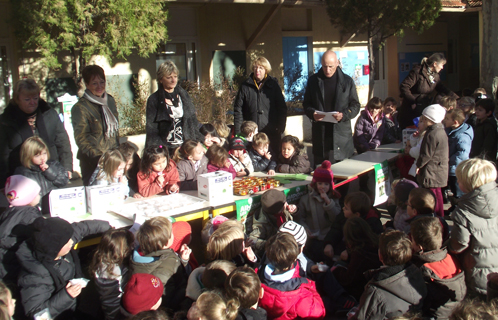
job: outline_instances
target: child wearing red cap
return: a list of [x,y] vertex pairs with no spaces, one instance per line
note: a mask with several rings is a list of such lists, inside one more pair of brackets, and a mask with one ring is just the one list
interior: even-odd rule
[[183,263],[187,263],[185,267],[188,275],[195,269],[200,265],[195,258],[192,251],[188,245],[190,244],[192,231],[189,223],[185,221],[177,221],[172,224],[172,231],[174,240],[171,248],[179,256]]
[[150,274],[138,273],[132,276],[126,286],[123,298],[123,305],[126,311],[134,315],[135,315],[143,311],[153,310],[157,310],[161,304],[162,300],[162,295],[164,287],[160,279]]
[[323,261],[323,257],[324,239],[329,231],[336,217],[341,211],[339,200],[341,196],[338,192],[334,190],[333,175],[330,161],[326,160],[314,172],[312,181],[308,188],[308,193],[301,198],[299,203],[300,213],[296,220],[305,228],[308,234],[309,244],[306,248],[306,253],[312,261]]

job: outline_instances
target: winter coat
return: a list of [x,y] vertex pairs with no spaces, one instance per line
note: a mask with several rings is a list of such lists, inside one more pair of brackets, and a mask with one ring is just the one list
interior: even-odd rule
[[251,159],[253,165],[254,171],[255,172],[267,171],[271,170],[275,170],[277,166],[274,156],[275,158],[274,154],[270,149],[271,158],[269,159],[261,155],[251,147],[251,148],[248,149],[248,153]]
[[260,89],[257,88],[252,73],[241,85],[234,102],[234,117],[235,133],[239,133],[241,125],[243,121],[254,121],[258,126],[259,132],[264,132],[270,136],[279,135],[285,131],[287,114],[287,107],[280,87],[276,78],[269,76],[264,79]]
[[398,116],[397,112],[390,114],[393,116],[390,118],[384,115],[384,133],[383,138],[381,144],[389,144],[394,143],[397,141],[401,141],[402,139],[402,133],[399,127],[398,118],[397,120]]
[[69,180],[68,174],[66,168],[61,165],[58,161],[50,160],[46,163],[49,167],[44,171],[41,170],[39,166],[33,165],[29,168],[22,166],[16,168],[14,174],[22,175],[31,179],[37,182],[41,188],[40,194],[43,214],[44,213],[50,214],[49,199],[49,193],[54,189],[62,188],[68,184]]
[[0,277],[5,282],[16,283],[19,270],[19,264],[15,255],[18,248],[22,242],[30,237],[32,232],[29,226],[34,220],[42,215],[40,211],[37,207],[25,206],[16,207],[10,206],[0,216]]
[[258,275],[261,281],[261,285],[264,290],[264,295],[259,301],[259,306],[267,311],[267,318],[271,320],[314,319],[323,319],[325,316],[325,308],[321,298],[316,289],[315,282],[299,276],[299,267],[295,267],[289,271],[295,271],[291,279],[283,282],[276,280],[279,276],[268,279],[265,272],[266,268],[259,268]]
[[423,301],[428,292],[421,271],[414,265],[409,263],[405,265],[391,266],[382,267],[374,271],[373,277],[366,286],[364,292],[361,297],[359,308],[353,319],[365,320],[388,319],[401,315],[410,310],[415,312],[421,310]]
[[469,291],[476,291],[481,294],[486,294],[487,274],[494,272],[498,272],[498,185],[494,182],[490,182],[465,194],[457,200],[456,208],[451,215],[451,219],[454,223],[451,234],[450,240],[449,251],[458,255],[466,274],[467,287]]
[[[398,111],[398,120],[400,125],[400,129],[402,130],[409,126],[413,125],[413,119],[420,116],[422,113],[423,109],[432,103],[436,94],[437,93],[458,98],[458,96],[445,87],[442,82],[438,73],[433,73],[434,81],[432,84],[428,72],[428,67],[425,62],[421,65],[415,66],[410,72],[408,76],[403,80],[400,86],[400,94],[402,98],[402,104]],[[416,104],[416,108],[412,109],[412,104]]]
[[368,270],[381,268],[382,264],[379,259],[377,246],[369,246],[352,251],[348,250],[349,258],[349,262],[346,267],[337,266],[333,273],[339,284],[350,294],[359,300],[363,292],[368,281],[364,274]]
[[456,258],[447,253],[446,247],[442,249],[414,254],[413,259],[415,264],[420,264],[420,269],[425,280],[428,294],[424,302],[424,314],[429,317],[439,319],[448,319],[454,308],[464,299],[466,294],[465,275]]
[[296,218],[297,222],[304,226],[308,230],[310,235],[316,235],[319,241],[323,241],[330,229],[337,215],[341,214],[341,207],[338,199],[331,198],[330,204],[326,205],[324,201],[316,190],[310,186],[308,186],[308,193],[301,197],[299,203],[299,214]]
[[382,113],[377,123],[376,124],[367,109],[361,111],[359,116],[356,122],[353,138],[354,145],[358,153],[362,153],[378,147],[381,143],[383,138],[384,132],[384,117]]
[[[341,69],[337,68],[337,78],[336,96],[334,106],[334,111],[343,113],[343,118],[336,124],[331,124],[315,121],[313,116],[315,111],[324,111],[324,89],[323,80],[324,74],[322,68],[315,74],[309,77],[303,102],[303,107],[307,116],[312,120],[312,133],[313,153],[316,158],[328,158],[328,153],[330,149],[326,142],[330,141],[329,136],[333,137],[333,148],[335,160],[342,160],[350,157],[354,154],[354,149],[351,126],[351,119],[354,119],[360,110],[360,105],[355,84],[351,77],[343,73]],[[327,129],[332,128],[332,133]]]
[[205,155],[198,161],[202,161],[201,162],[196,172],[195,170],[194,163],[190,160],[186,159],[182,160],[177,163],[177,169],[179,174],[180,186],[182,191],[189,190],[197,190],[197,184],[198,176],[207,173],[207,166],[209,161]]
[[188,278],[185,269],[186,263],[182,264],[181,260],[175,252],[171,249],[167,248],[150,253],[142,256],[135,250],[133,254],[133,258],[131,262],[131,266],[134,274],[139,273],[145,273],[154,275],[160,279],[164,286],[163,301],[162,305],[170,307],[181,301],[185,296]]
[[241,308],[240,307],[239,312],[235,320],[266,320],[267,318],[267,311],[260,307],[257,307],[257,309]]
[[222,167],[219,167],[211,163],[208,163],[207,168],[208,173],[212,172],[221,171],[227,172],[232,174],[233,179],[235,179],[236,175],[236,171],[235,171],[233,166],[230,161],[230,166],[228,169],[226,166]]
[[[46,308],[48,308],[52,317],[56,319],[67,319],[66,311],[74,310],[76,306],[76,299],[73,299],[67,292],[65,288],[55,292],[55,285],[52,277],[49,272],[41,262],[37,260],[30,239],[21,244],[16,254],[21,267],[18,283],[21,291],[22,302],[27,316],[31,317],[38,312]],[[102,233],[110,229],[109,223],[105,221],[94,220],[92,221],[85,221],[72,224],[74,231],[72,238],[75,244],[85,237],[92,234]],[[75,266],[70,253],[60,259],[55,268],[60,270],[66,281],[74,278],[75,272]]]
[[[266,242],[271,236],[275,235],[278,231],[279,225],[277,225],[277,218],[268,214],[261,209],[253,214],[252,219],[248,219],[250,222],[245,231],[249,234],[249,238],[254,242],[253,248],[255,252],[258,256],[263,256],[265,249]],[[285,209],[283,212],[285,221],[293,220],[292,214]],[[293,214],[299,214],[297,212]]]
[[[17,105],[10,103],[5,109],[3,113],[0,117],[0,185],[3,187],[8,176],[12,175],[15,169],[22,165],[20,159],[20,149],[23,142],[28,138],[33,136],[33,132],[26,119],[26,114],[20,110]],[[45,142],[49,150],[50,156],[50,160],[59,161],[67,171],[72,171],[73,164],[71,148],[68,135],[67,134],[57,112],[48,105],[44,100],[40,99],[37,111],[37,121],[38,134]],[[43,122],[41,127],[40,121]]]
[[477,157],[495,162],[497,158],[497,149],[498,137],[497,130],[498,122],[494,115],[492,115],[482,122],[478,121],[474,129],[474,138],[472,144],[470,155],[470,159],[471,158]]
[[131,275],[131,271],[127,267],[115,265],[113,272],[113,274],[109,274],[100,270],[96,273],[94,278],[98,294],[100,298],[101,306],[105,316],[105,320],[110,320],[119,319],[121,308],[121,299],[128,281]]
[[278,164],[276,168],[276,172],[285,173],[303,173],[308,174],[313,170],[310,166],[310,162],[308,159],[307,155],[302,155],[298,153],[293,155],[291,158],[287,159],[283,157],[281,152],[278,157]]
[[[165,102],[166,96],[162,85],[159,85],[158,90],[148,98],[146,109],[146,140],[145,147],[161,145],[168,146],[167,139],[169,134],[174,125],[174,120],[170,115]],[[200,124],[197,119],[195,111],[195,108],[189,95],[183,88],[178,85],[174,90],[178,90],[179,96],[183,105],[182,131],[183,135],[183,141],[189,140],[200,141],[204,140],[199,131]]]
[[234,168],[236,172],[244,171],[245,172],[247,176],[253,173],[254,172],[254,168],[252,164],[252,160],[247,152],[244,153],[244,159],[245,160],[241,161],[239,159],[229,152],[229,159]]
[[162,185],[157,181],[158,173],[154,171],[151,172],[148,177],[144,173],[140,171],[137,175],[137,181],[139,189],[140,194],[145,197],[149,197],[157,194],[163,192],[169,194],[169,187],[175,184],[179,184],[179,174],[177,169],[176,164],[173,160],[170,160],[169,163],[170,168],[165,168],[163,172],[164,181]]
[[[84,97],[81,97],[71,110],[72,123],[74,131],[74,136],[78,149],[77,158],[81,160],[92,159],[98,158],[108,150],[115,148],[119,146],[119,134],[116,134],[108,139],[104,138],[106,130],[102,106],[91,102]],[[117,119],[119,118],[115,100],[111,95],[107,94],[108,100],[108,106],[110,110]]]
[[419,186],[427,188],[438,188],[447,186],[448,175],[449,151],[448,138],[442,124],[438,123],[428,127],[424,136],[420,149],[420,155],[417,160],[416,164],[419,169],[417,176],[417,181]]
[[449,152],[449,176],[456,176],[456,168],[460,162],[469,159],[469,155],[471,150],[472,142],[474,136],[474,132],[471,126],[465,123],[464,123],[459,127],[452,130],[448,133]]

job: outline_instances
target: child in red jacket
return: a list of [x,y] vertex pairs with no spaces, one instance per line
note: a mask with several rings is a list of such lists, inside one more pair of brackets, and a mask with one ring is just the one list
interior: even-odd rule
[[147,197],[155,195],[164,192],[167,194],[179,192],[179,174],[175,162],[169,158],[168,149],[163,146],[153,146],[144,150],[143,158],[140,166],[140,170],[137,176],[137,180],[139,192],[142,196]]
[[299,247],[294,237],[290,234],[285,232],[281,232],[271,237],[266,244],[266,253],[269,264],[259,270],[258,275],[261,281],[262,288],[264,289],[263,297],[259,301],[259,306],[266,310],[268,319],[278,319],[287,320],[299,318],[302,319],[323,319],[325,316],[325,309],[321,298],[316,289],[315,282],[300,276],[297,261],[297,257],[300,252]]

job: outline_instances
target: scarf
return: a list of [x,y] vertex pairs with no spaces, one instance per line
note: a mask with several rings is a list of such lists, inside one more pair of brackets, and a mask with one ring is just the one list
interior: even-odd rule
[[108,98],[105,91],[103,97],[98,97],[94,95],[86,88],[83,98],[84,97],[91,102],[95,104],[101,105],[104,117],[105,131],[105,138],[107,141],[110,137],[118,135],[119,126],[118,121],[114,115],[111,111],[108,106]]

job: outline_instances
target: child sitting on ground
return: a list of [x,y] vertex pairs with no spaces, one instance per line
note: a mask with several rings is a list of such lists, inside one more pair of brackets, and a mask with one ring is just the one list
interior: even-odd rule
[[275,175],[275,170],[277,165],[272,156],[273,151],[269,149],[270,141],[268,137],[265,133],[257,133],[254,137],[251,147],[248,151],[250,157],[252,161],[255,172],[259,172],[266,171],[268,175]]
[[329,231],[334,221],[341,211],[339,200],[341,196],[338,192],[334,190],[333,174],[330,161],[325,160],[320,167],[315,170],[313,174],[313,179],[308,188],[308,193],[301,197],[299,204],[300,209],[297,221],[306,228],[307,233],[309,236],[309,243],[306,254],[314,261],[324,261],[323,255],[324,239]]
[[337,216],[328,233],[324,239],[325,246],[324,251],[324,255],[331,259],[333,259],[334,254],[339,254],[345,250],[346,248],[344,241],[343,229],[347,219],[354,217],[360,217],[368,223],[374,233],[379,234],[383,232],[383,227],[378,212],[372,207],[372,203],[368,195],[363,192],[354,192],[346,195],[344,202],[343,212]]
[[237,177],[247,176],[254,172],[254,167],[253,169],[252,161],[246,150],[246,147],[243,140],[235,136],[230,142],[229,153],[229,159],[234,168],[236,172]]
[[481,99],[476,103],[475,112],[477,122],[474,131],[474,137],[472,144],[470,155],[471,158],[477,157],[495,162],[497,158],[497,141],[498,143],[497,129],[498,125],[494,113],[496,105],[492,99]]
[[444,217],[444,208],[443,203],[442,188],[446,187],[448,176],[449,151],[448,138],[441,122],[444,120],[446,112],[444,108],[437,104],[433,104],[423,110],[420,122],[424,122],[427,128],[420,149],[420,154],[416,162],[417,170],[417,181],[419,186],[425,188],[430,189],[434,194],[436,198],[436,202],[435,213],[440,217]]
[[169,158],[169,152],[167,148],[161,145],[162,146],[151,146],[144,150],[143,157],[141,162],[140,171],[137,175],[138,185],[140,194],[145,197],[149,197],[164,192],[167,194],[175,193],[179,192],[179,174],[175,162]]
[[471,126],[465,123],[464,124],[465,118],[464,112],[460,109],[452,109],[447,112],[443,123],[448,133],[449,153],[449,162],[448,185],[453,195],[457,199],[463,195],[460,189],[459,189],[455,171],[459,163],[468,159],[470,154],[474,132]]
[[477,295],[485,299],[487,288],[486,276],[490,273],[498,271],[498,251],[494,248],[498,247],[498,218],[496,211],[498,204],[498,187],[496,183],[497,173],[493,162],[475,158],[461,162],[457,167],[456,174],[460,188],[464,194],[459,200],[451,216],[454,223],[450,237],[449,251],[456,254],[461,255],[462,266],[465,270],[467,287],[470,293]]
[[[407,213],[410,218],[406,221],[411,225],[412,222],[423,217],[437,217],[439,220],[443,231],[442,234],[442,241],[444,242],[448,239],[449,235],[449,227],[446,221],[441,217],[436,216],[434,212],[435,204],[436,199],[435,198],[434,193],[430,190],[422,188],[415,188],[410,191],[409,196],[407,203]],[[410,227],[406,233],[408,234],[412,231]]]
[[410,263],[412,256],[412,252],[411,243],[406,234],[400,231],[389,230],[385,232],[380,236],[379,243],[379,259],[384,266],[376,270],[371,271],[369,275],[371,279],[366,286],[364,292],[361,297],[359,309],[350,319],[368,320],[375,319],[383,319],[390,318],[401,315],[408,311],[416,312],[422,309],[422,304],[424,299],[427,294],[427,290],[420,270],[414,265]]
[[241,266],[248,265],[254,268],[259,265],[258,260],[251,247],[245,245],[245,236],[243,230],[243,226],[239,221],[233,220],[225,221],[216,231],[214,231],[209,240],[207,247],[207,255],[210,261],[219,260],[225,260],[233,262],[237,266]]
[[258,275],[264,290],[263,297],[259,300],[259,305],[266,310],[269,319],[294,319],[298,318],[305,319],[323,319],[325,316],[325,309],[321,298],[316,289],[314,281],[299,276],[299,268],[296,262],[300,250],[293,236],[285,231],[272,236],[266,243],[266,256],[269,262],[265,267],[258,270]]
[[9,285],[17,283],[17,277],[19,270],[19,266],[15,254],[21,242],[29,238],[31,233],[29,226],[33,221],[42,215],[37,206],[40,200],[40,186],[33,180],[21,175],[14,175],[7,178],[5,186],[5,193],[9,206],[0,216],[0,278]]
[[237,268],[233,262],[223,260],[217,260],[208,264],[204,267],[200,267],[194,270],[189,277],[185,296],[193,301],[196,301],[203,291],[207,290],[224,289],[226,279],[231,272]]
[[233,299],[227,300],[223,297],[223,293],[219,291],[208,291],[201,294],[197,300],[188,311],[187,318],[189,320],[235,320],[238,314],[239,304],[237,300]]
[[263,297],[264,291],[261,285],[261,283],[257,275],[253,269],[246,266],[242,266],[231,272],[225,282],[225,291],[227,296],[238,300],[240,305],[239,308],[239,314],[237,319],[266,319],[267,315],[266,310],[258,306],[258,300]]
[[246,148],[248,150],[252,143],[253,139],[256,134],[258,134],[258,126],[255,122],[251,121],[243,121],[240,130],[240,132],[234,136],[240,138],[244,141],[244,143]]
[[48,160],[50,157],[49,150],[47,146],[41,138],[37,136],[32,136],[25,140],[20,149],[20,158],[22,166],[16,168],[14,174],[25,176],[37,182],[41,189],[40,194],[42,202],[40,204],[43,213],[48,214],[50,213],[50,208],[48,200],[48,195],[51,190],[61,188],[67,185],[69,181],[68,172],[58,161],[52,160]]
[[282,191],[275,189],[269,189],[261,197],[261,209],[255,212],[252,219],[247,220],[250,222],[246,230],[249,234],[248,245],[252,246],[257,256],[263,256],[266,242],[271,236],[277,233],[279,227],[286,221],[293,220],[292,214],[293,215],[297,214],[297,207],[294,205],[289,205],[286,201],[286,196]]
[[287,135],[282,138],[281,145],[281,152],[278,157],[278,163],[276,171],[282,173],[310,173],[312,170],[310,166],[310,163],[306,155],[301,155],[300,153],[304,147],[299,141],[298,137]]
[[118,149],[121,153],[125,159],[126,163],[125,171],[125,175],[128,181],[128,185],[130,189],[130,196],[137,198],[143,198],[138,191],[137,175],[140,169],[140,164],[141,160],[135,148],[132,143],[128,142],[124,142],[119,145]]
[[401,132],[399,127],[399,123],[397,117],[397,112],[398,102],[392,97],[387,97],[384,102],[383,108],[384,118],[384,133],[381,144],[385,144],[398,143],[401,141]]
[[419,266],[424,278],[428,290],[428,294],[424,302],[424,314],[428,317],[438,319],[447,319],[450,315],[452,310],[465,298],[466,292],[465,277],[459,263],[456,258],[447,253],[446,248],[442,248],[442,227],[437,218],[425,217],[412,222],[411,227],[411,236],[413,255],[413,262]]
[[207,173],[207,166],[209,161],[205,155],[204,149],[201,143],[191,140],[186,140],[181,146],[175,150],[174,159],[177,165],[177,169],[179,174],[179,178],[182,190],[198,190],[197,181],[199,175]]
[[201,126],[199,130],[200,132],[204,138],[203,143],[203,145],[206,151],[213,145],[215,144],[220,145],[221,141],[215,128],[212,124],[206,123]]
[[418,185],[413,181],[406,179],[401,179],[398,183],[394,189],[395,198],[397,207],[396,209],[396,213],[393,220],[393,226],[395,230],[399,230],[404,232],[408,234],[410,231],[410,224],[407,220],[411,219],[407,211],[407,207],[410,193],[413,189],[418,188]]
[[232,163],[228,160],[229,156],[227,151],[222,147],[218,145],[213,145],[207,150],[206,156],[209,161],[207,168],[208,172],[224,171],[232,174],[234,180],[237,174]]
[[345,254],[341,255],[342,262],[334,268],[333,273],[340,285],[350,294],[356,299],[360,299],[368,280],[362,275],[369,270],[381,267],[381,263],[378,257],[378,235],[373,232],[368,224],[365,220],[358,217],[354,217],[347,220],[344,226],[344,236],[347,250]]
[[150,274],[141,273],[137,273],[132,275],[125,289],[123,297],[123,306],[126,311],[132,315],[135,315],[143,311],[152,310],[157,310],[161,305],[164,286],[159,278]]
[[132,233],[126,230],[118,229],[110,229],[102,237],[90,265],[90,274],[95,277],[95,282],[100,299],[102,309],[107,319],[116,319],[119,315],[121,303],[121,298],[131,274],[129,267],[131,255],[133,250],[134,237]]
[[381,99],[377,97],[374,97],[369,100],[364,110],[362,110],[356,122],[353,138],[354,146],[359,154],[367,151],[376,149],[381,143],[384,133],[384,128],[382,127],[384,123],[384,117],[382,111],[383,104]]
[[165,307],[178,308],[185,295],[185,290],[188,279],[185,270],[188,261],[182,261],[180,257],[170,248],[175,240],[172,234],[172,225],[169,219],[165,217],[158,216],[145,221],[136,234],[139,246],[133,253],[131,264],[134,273],[148,273],[158,277],[164,283],[163,304]]
[[[192,231],[191,227],[189,223],[185,221],[177,221],[172,224],[172,235],[174,239],[171,248],[180,258],[185,266],[187,275],[190,275],[192,271],[198,267],[199,265],[190,247],[189,247],[192,237]],[[185,265],[185,261],[187,264]]]
[[121,191],[125,200],[129,195],[129,190],[128,181],[125,175],[126,160],[118,149],[113,149],[105,152],[100,158],[97,167],[90,178],[89,183],[92,186],[107,185],[116,184],[120,186],[122,190]]

